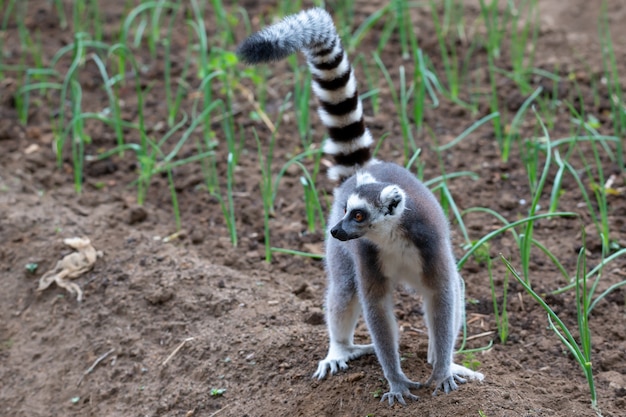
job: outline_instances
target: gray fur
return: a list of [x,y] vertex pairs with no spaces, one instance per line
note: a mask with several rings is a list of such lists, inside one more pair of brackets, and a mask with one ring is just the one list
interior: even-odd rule
[[[329,279],[329,287],[326,299],[326,315],[330,336],[330,346],[328,356],[319,363],[315,376],[321,378],[340,369],[348,368],[346,362],[371,351],[372,345],[354,345],[352,338],[358,315],[344,313],[346,306],[353,305],[355,299],[359,298],[364,317],[372,338],[374,349],[391,389],[382,397],[392,404],[396,401],[405,404],[405,398],[418,399],[409,389],[421,387],[421,383],[410,380],[402,371],[399,358],[397,325],[393,313],[393,290],[396,284],[402,283],[410,285],[422,295],[429,337],[428,362],[432,364],[433,372],[425,384],[434,386],[434,394],[441,390],[447,393],[458,388],[457,383],[466,382],[462,377],[483,380],[483,375],[453,363],[454,344],[462,323],[464,305],[460,277],[457,273],[451,247],[447,220],[433,194],[408,171],[393,163],[378,163],[369,166],[337,188],[329,220],[329,233],[337,238],[328,238],[326,244],[326,267]],[[364,215],[361,223],[355,220],[355,210]],[[357,176],[368,179],[358,184]]]
[[[254,63],[278,60],[298,51],[303,51],[313,76],[313,90],[320,102],[318,113],[330,136],[323,151],[334,158],[335,165],[328,171],[329,178],[344,182],[335,189],[335,198],[328,221],[330,227],[326,242],[326,268],[328,276],[328,288],[326,298],[326,319],[330,340],[328,355],[319,364],[314,376],[320,379],[347,368],[347,361],[375,352],[391,390],[382,396],[392,405],[395,401],[405,404],[404,398],[418,399],[410,390],[422,386],[406,377],[400,366],[397,323],[393,314],[393,290],[397,283],[405,283],[417,289],[423,297],[425,317],[429,335],[428,360],[434,370],[425,385],[434,385],[434,394],[441,390],[447,393],[458,388],[457,383],[465,382],[462,376],[482,381],[483,375],[453,363],[454,344],[462,323],[464,304],[461,283],[452,253],[447,219],[433,194],[407,170],[395,164],[379,162],[372,157],[373,138],[365,125],[353,71],[329,14],[322,9],[310,9],[288,17],[245,40],[236,52],[244,62]],[[374,343],[366,345],[354,345],[353,339],[356,323],[362,313]]]

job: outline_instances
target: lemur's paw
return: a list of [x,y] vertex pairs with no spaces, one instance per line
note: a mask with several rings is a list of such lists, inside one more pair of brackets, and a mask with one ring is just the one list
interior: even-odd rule
[[450,375],[444,376],[443,378],[432,375],[427,382],[426,385],[430,385],[434,383],[435,387],[432,396],[437,395],[440,390],[447,394],[450,392],[459,389],[457,384],[463,384],[468,381],[463,377],[469,378],[467,379],[481,381],[484,379],[484,375],[481,373],[473,371],[463,366],[453,363],[450,368]]
[[335,374],[340,370],[344,370],[348,368],[347,362],[350,360],[355,359],[363,355],[374,353],[374,348],[372,343],[367,345],[352,345],[348,346],[342,345],[335,345],[330,347],[329,352],[326,358],[319,362],[317,371],[313,374],[313,378],[324,379],[330,370],[330,374]]
[[484,376],[482,373],[471,370],[463,366],[453,363],[452,362],[451,369],[452,374],[456,377],[461,376],[466,377],[470,380],[475,380],[480,382],[484,380]]
[[348,366],[345,359],[329,359],[327,358],[319,362],[317,371],[313,374],[313,378],[323,379],[327,376],[329,369],[331,374],[335,374],[339,369],[344,370],[348,368]]
[[389,406],[392,406],[396,401],[402,405],[406,405],[404,397],[406,397],[414,401],[419,400],[419,397],[411,393],[408,389],[415,389],[419,388],[423,385],[418,382],[411,381],[407,379],[407,380],[400,383],[394,383],[391,388],[390,391],[384,394],[381,399],[381,402],[388,400]]
[[[436,396],[441,389],[447,394],[458,389],[457,382],[461,384],[465,383],[467,381],[457,375],[452,375],[447,377],[442,380],[436,382],[434,391],[431,395]],[[430,379],[427,381],[427,385],[431,385],[432,381]]]

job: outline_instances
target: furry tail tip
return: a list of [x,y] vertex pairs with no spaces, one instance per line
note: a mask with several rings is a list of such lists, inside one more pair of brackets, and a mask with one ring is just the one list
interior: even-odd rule
[[280,48],[278,49],[275,41],[264,37],[261,33],[256,33],[243,41],[237,48],[236,53],[241,61],[248,64],[257,64],[267,62],[279,61],[290,55],[293,51]]

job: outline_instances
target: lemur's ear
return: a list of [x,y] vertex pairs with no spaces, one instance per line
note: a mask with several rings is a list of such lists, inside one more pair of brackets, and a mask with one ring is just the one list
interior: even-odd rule
[[385,208],[384,213],[386,215],[395,215],[401,213],[404,209],[404,204],[405,194],[403,190],[396,185],[388,185],[381,191],[380,198],[382,205]]

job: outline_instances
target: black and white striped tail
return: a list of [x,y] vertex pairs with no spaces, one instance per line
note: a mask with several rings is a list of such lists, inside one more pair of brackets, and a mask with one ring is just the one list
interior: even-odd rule
[[289,16],[249,37],[239,46],[237,53],[241,60],[251,64],[280,60],[298,51],[303,51],[313,77],[312,87],[319,100],[318,113],[329,134],[329,138],[324,145],[324,152],[333,157],[335,164],[327,173],[331,179],[341,181],[372,160],[372,151],[373,139],[364,122],[362,104],[358,94],[354,72],[342,45],[331,17],[324,9],[314,8]]

